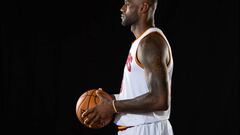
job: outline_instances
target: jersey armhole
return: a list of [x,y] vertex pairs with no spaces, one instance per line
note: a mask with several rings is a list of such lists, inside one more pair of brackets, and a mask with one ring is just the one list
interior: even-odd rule
[[138,47],[140,46],[137,46],[137,48],[135,56],[135,61],[137,65],[143,69],[144,69],[144,65],[139,61],[138,57],[137,53],[138,55]]

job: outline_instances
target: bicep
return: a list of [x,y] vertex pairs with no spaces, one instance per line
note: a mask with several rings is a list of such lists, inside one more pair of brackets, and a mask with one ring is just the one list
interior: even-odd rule
[[139,61],[144,65],[145,77],[150,93],[151,94],[157,97],[161,97],[161,99],[165,100],[168,94],[168,79],[167,62],[168,56],[167,45],[163,42],[156,40],[158,41],[148,42],[142,42],[144,43],[140,46],[139,53]]
[[[165,61],[161,58],[160,57],[162,56],[154,56],[156,57],[149,56],[153,58],[145,58],[147,59],[143,61],[145,73],[145,78],[150,92],[154,93],[155,94],[159,94],[162,90],[162,92],[167,91],[168,87],[168,81],[167,66]],[[153,55],[152,53],[151,55]]]

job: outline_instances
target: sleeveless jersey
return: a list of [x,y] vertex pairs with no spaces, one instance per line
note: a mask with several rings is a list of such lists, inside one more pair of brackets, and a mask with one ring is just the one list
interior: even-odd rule
[[[171,82],[173,67],[173,61],[172,56],[171,49],[166,37],[165,37],[163,33],[160,29],[153,27],[155,28],[150,28],[145,31],[142,35],[133,42],[128,55],[124,70],[121,88],[120,93],[115,95],[116,100],[120,100],[131,99],[147,93],[149,92],[145,78],[144,70],[137,62],[136,54],[138,46],[141,40],[150,33],[154,32],[158,32],[159,34],[163,36],[168,45],[168,48],[170,56],[170,60],[168,64],[169,84],[169,91],[171,88]],[[160,111],[145,113],[136,114],[126,113],[120,113],[116,115],[115,120],[114,122],[118,125],[127,126],[133,126],[138,125],[155,122],[157,121],[169,119],[170,113],[170,103],[171,99],[170,94],[170,90],[169,92],[169,106],[168,110],[164,111]]]

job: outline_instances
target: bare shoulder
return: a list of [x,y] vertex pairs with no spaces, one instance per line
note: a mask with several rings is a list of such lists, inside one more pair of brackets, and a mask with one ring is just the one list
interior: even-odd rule
[[146,50],[151,49],[149,50],[153,49],[153,51],[156,50],[154,51],[159,51],[163,52],[167,50],[168,46],[167,47],[167,43],[163,36],[159,33],[158,32],[155,32],[151,33],[142,39],[140,43],[140,48],[145,49],[143,50],[148,49]]
[[167,42],[161,34],[157,32],[152,32],[154,33],[151,33],[142,39],[139,45],[137,53],[137,56],[140,62],[141,63],[146,66],[146,64],[156,63],[161,64],[159,63],[165,64],[169,61],[168,48]]

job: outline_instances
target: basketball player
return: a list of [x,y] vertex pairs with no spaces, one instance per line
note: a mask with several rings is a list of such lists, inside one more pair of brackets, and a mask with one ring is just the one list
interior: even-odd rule
[[171,81],[173,69],[173,59],[170,46],[167,39],[161,30],[155,27],[154,20],[154,15],[157,5],[157,0],[125,0],[124,4],[121,9],[122,14],[121,17],[123,26],[130,26],[132,32],[136,38],[136,39],[131,46],[124,70],[121,89],[120,93],[114,95],[115,99],[111,101],[106,99],[105,96],[98,91],[99,96],[103,102],[92,109],[87,110],[83,115],[85,122],[90,126],[97,123],[104,122],[100,120],[110,116],[111,118],[114,113],[116,114],[115,121],[119,128],[118,135],[173,135],[172,127],[169,121],[171,102]]

